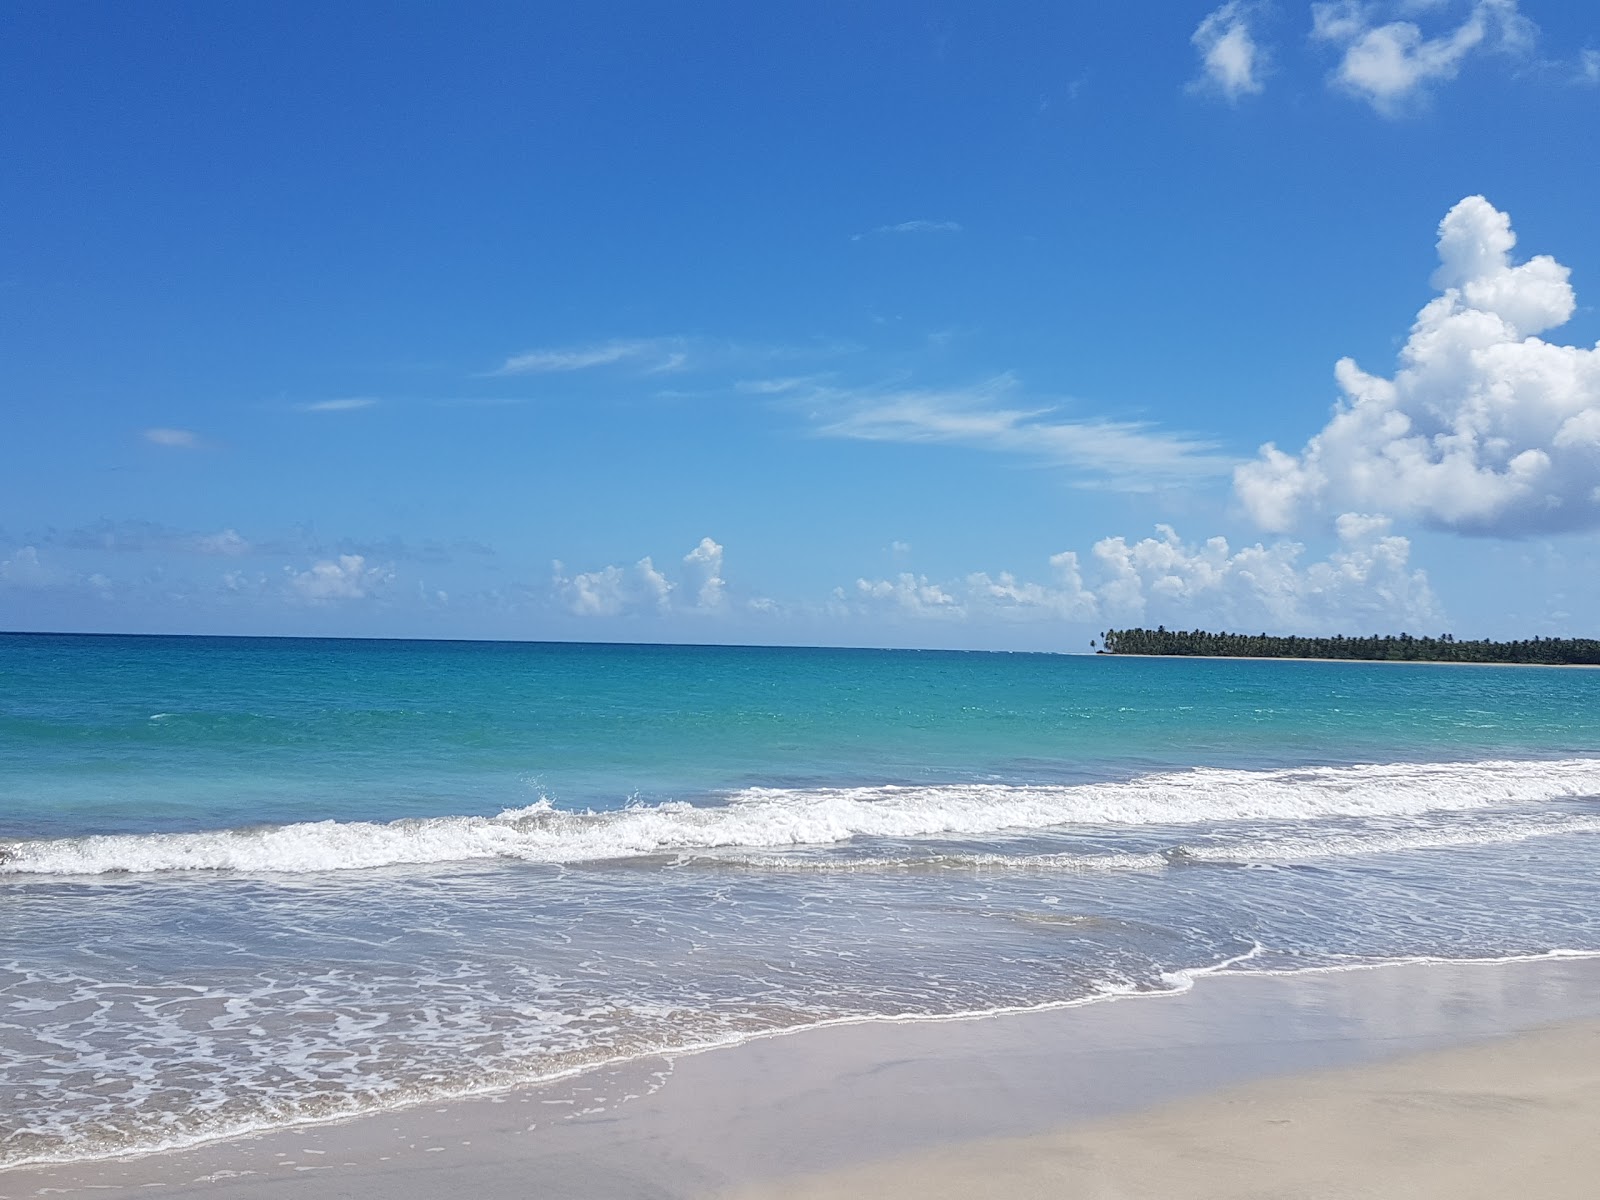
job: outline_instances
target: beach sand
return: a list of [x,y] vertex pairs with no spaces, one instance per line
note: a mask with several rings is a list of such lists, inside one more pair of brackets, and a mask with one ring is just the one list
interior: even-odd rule
[[1289,1197],[1343,1198],[1386,1197],[1502,1200],[1509,1196],[1586,1199],[1600,1193],[1600,1023],[1588,1021],[1389,1062],[1235,1087],[1129,1117],[1023,1137],[966,1142],[872,1164],[776,1181],[736,1191],[737,1200],[817,1200],[840,1197],[935,1200],[960,1197],[1189,1198],[1193,1200],[1277,1200]]
[[19,1169],[0,1174],[0,1197],[157,1195],[253,1198],[593,1197],[598,1198],[960,1196],[1207,1197],[1596,1196],[1600,1185],[1600,959],[1560,959],[1506,964],[1426,964],[1286,976],[1225,975],[1202,979],[1185,995],[1127,999],[1072,1008],[941,1022],[882,1022],[828,1027],[698,1054],[638,1060],[551,1084],[124,1160]]

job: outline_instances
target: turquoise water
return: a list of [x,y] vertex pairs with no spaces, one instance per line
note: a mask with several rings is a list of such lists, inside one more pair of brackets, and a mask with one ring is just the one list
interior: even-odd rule
[[1196,765],[1243,766],[1585,754],[1596,745],[1594,673],[1375,664],[1120,659],[1022,654],[551,644],[28,636],[0,639],[0,781],[9,837],[210,828],[266,823],[492,813],[547,797],[560,806],[614,808],[634,800],[692,799],[743,786],[1101,778]]
[[899,651],[0,635],[0,1030],[0,1164],[137,1150],[504,1086],[612,1059],[849,1017],[946,1015],[1182,987],[1207,971],[1323,968],[1413,957],[1469,958],[1600,951],[1593,913],[1600,898],[1600,671],[1383,664],[1172,660]]

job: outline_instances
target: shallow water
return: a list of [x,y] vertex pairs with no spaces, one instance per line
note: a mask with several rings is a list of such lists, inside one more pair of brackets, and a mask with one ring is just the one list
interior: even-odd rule
[[621,1057],[849,1016],[948,1013],[1063,1003],[1115,992],[1180,988],[1195,971],[1277,969],[1416,957],[1475,958],[1600,951],[1594,855],[1600,844],[1600,673],[1526,668],[1082,658],[1037,655],[565,645],[0,636],[0,1163],[122,1152],[506,1085]]

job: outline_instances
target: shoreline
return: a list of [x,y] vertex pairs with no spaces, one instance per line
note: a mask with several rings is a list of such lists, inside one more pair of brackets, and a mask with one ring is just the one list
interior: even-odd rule
[[1600,960],[1586,955],[1507,960],[1367,964],[1275,974],[1236,970],[1210,974],[1182,991],[1130,996],[1159,1004],[1095,1003],[933,1019],[848,1021],[764,1035],[728,1046],[616,1062],[541,1085],[273,1130],[133,1157],[0,1170],[0,1196],[160,1188],[179,1194],[246,1198],[270,1194],[417,1197],[434,1193],[427,1184],[407,1187],[393,1172],[404,1165],[452,1188],[438,1171],[459,1173],[487,1196],[525,1194],[509,1182],[550,1173],[556,1194],[692,1196],[859,1168],[909,1154],[940,1154],[987,1139],[1059,1136],[1060,1129],[1119,1118],[1270,1077],[1342,1067],[1506,1036],[1557,1022],[1600,1018]]
[[1203,661],[1295,662],[1335,663],[1368,665],[1473,667],[1484,668],[1522,668],[1600,670],[1600,664],[1586,663],[1511,663],[1433,659],[1400,659],[1336,658],[1311,656],[1147,654],[1097,651],[1082,657],[1109,659],[1131,659]]

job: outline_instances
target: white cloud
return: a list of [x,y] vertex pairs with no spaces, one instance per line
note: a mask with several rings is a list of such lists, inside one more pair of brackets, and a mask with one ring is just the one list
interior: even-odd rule
[[[675,610],[674,598],[681,594],[679,586],[655,566],[651,556],[645,556],[630,567],[612,565],[568,576],[563,562],[553,562],[552,590],[562,605],[577,616],[612,617],[649,610],[665,615]],[[721,607],[725,583],[721,576],[723,547],[707,537],[685,557],[687,590],[694,597],[689,609],[711,611]]]
[[40,560],[36,546],[26,545],[19,548],[11,558],[0,562],[0,586],[30,590],[61,586],[71,581],[70,577],[64,572]]
[[264,596],[271,590],[267,575],[262,572],[251,573],[240,570],[224,572],[221,578],[221,586],[224,592],[230,595],[251,595]]
[[250,542],[232,528],[226,528],[216,533],[204,535],[196,535],[193,540],[194,549],[201,554],[209,555],[238,557],[250,553],[253,548]]
[[1253,7],[1240,0],[1231,0],[1204,17],[1190,39],[1200,55],[1202,74],[1191,86],[1195,90],[1215,91],[1233,102],[1243,95],[1260,93],[1263,89],[1262,75],[1267,65],[1267,56],[1255,40],[1248,21]]
[[626,578],[623,567],[608,566],[597,572],[580,573],[568,580],[562,573],[562,565],[558,560],[554,565],[556,588],[564,597],[569,608],[576,614],[586,616],[609,616],[619,614],[625,606]]
[[[1401,113],[1433,83],[1453,79],[1469,55],[1495,51],[1516,55],[1528,52],[1537,34],[1537,27],[1518,11],[1517,0],[1476,0],[1461,24],[1429,38],[1415,21],[1401,19],[1378,23],[1375,18],[1379,6],[1359,0],[1339,0],[1313,4],[1313,40],[1327,43],[1342,52],[1331,78],[1335,85],[1370,104],[1377,112],[1392,116]],[[1402,5],[1402,14],[1445,5]]]
[[1548,342],[1534,335],[1566,323],[1577,304],[1567,268],[1545,254],[1513,266],[1514,237],[1508,217],[1477,195],[1454,206],[1438,227],[1440,267],[1432,279],[1442,293],[1419,312],[1392,380],[1366,373],[1347,357],[1334,370],[1343,398],[1329,423],[1295,456],[1267,443],[1257,459],[1235,471],[1235,491],[1255,520],[1268,530],[1288,531],[1307,514],[1366,509],[1419,518],[1437,527],[1472,533],[1508,536],[1600,526],[1600,346],[1591,349]]
[[1131,543],[1119,536],[1096,542],[1086,568],[1075,552],[1065,551],[1050,558],[1051,577],[1045,582],[1022,581],[1009,574],[974,573],[957,583],[942,583],[905,572],[892,579],[856,581],[853,596],[839,588],[834,597],[852,615],[876,613],[902,619],[1042,621],[1105,621],[1115,624],[1163,623],[1187,628],[1202,625],[1229,629],[1310,632],[1354,632],[1408,625],[1426,627],[1442,619],[1424,573],[1409,566],[1410,541],[1392,534],[1386,518],[1346,514],[1337,521],[1338,546],[1324,559],[1302,564],[1305,546],[1289,541],[1232,549],[1225,538],[1215,537],[1199,544],[1184,542],[1170,526],[1158,526],[1158,536]]
[[99,572],[85,576],[61,568],[41,558],[36,547],[32,545],[23,545],[8,559],[0,561],[0,590],[45,591],[60,589],[88,592],[101,599],[110,599],[113,595],[113,586],[109,578]]
[[1585,48],[1579,54],[1577,72],[1574,78],[1574,82],[1585,85],[1594,86],[1600,85],[1600,50]]
[[858,579],[856,583],[856,596],[871,606],[887,606],[903,614],[920,617],[936,616],[963,619],[967,614],[967,609],[956,595],[923,576],[902,573],[892,580],[876,580]]
[[636,565],[637,578],[645,599],[659,610],[665,612],[670,608],[672,595],[676,585],[655,568],[651,556],[646,555]]
[[709,537],[703,537],[699,544],[683,558],[696,599],[695,604],[698,609],[709,612],[718,610],[723,606],[726,583],[722,575],[724,547]]
[[637,366],[650,373],[660,373],[679,369],[686,363],[687,355],[683,340],[675,338],[647,338],[643,339],[615,339],[602,343],[579,346],[531,350],[508,358],[494,374],[507,375],[574,372],[593,368],[626,364]]
[[[940,220],[915,219],[892,224],[881,225],[871,231],[871,235],[889,235],[958,233],[963,231],[963,226],[956,221]],[[851,240],[858,241],[869,235],[863,234],[854,234]]]
[[358,410],[376,406],[380,402],[374,397],[347,397],[297,405],[297,411],[309,413],[326,413]]
[[164,447],[182,449],[199,449],[203,445],[199,435],[189,430],[173,428],[151,428],[143,430],[143,437],[153,444]]
[[1157,526],[1160,536],[1129,544],[1119,537],[1101,540],[1093,551],[1102,581],[1096,591],[1103,615],[1113,622],[1169,623],[1185,627],[1207,623],[1234,630],[1348,632],[1412,625],[1427,626],[1442,619],[1424,572],[1409,567],[1410,540],[1391,534],[1388,519],[1346,513],[1338,522],[1339,547],[1326,558],[1301,566],[1304,546],[1289,541],[1231,549],[1225,538],[1215,537],[1200,545],[1185,544],[1170,526]]
[[818,431],[822,436],[909,443],[949,443],[1024,456],[1088,472],[1115,489],[1138,491],[1168,483],[1227,474],[1237,460],[1218,455],[1215,443],[1190,434],[1161,431],[1143,423],[1102,419],[1062,420],[1055,404],[1026,402],[1013,376],[1002,375],[972,387],[944,389],[851,389],[817,386],[794,398],[822,419]]
[[359,600],[367,597],[393,580],[393,573],[381,567],[369,567],[363,555],[347,554],[334,559],[318,561],[302,572],[285,566],[286,582],[291,594],[297,598],[312,603],[323,603],[339,600]]

